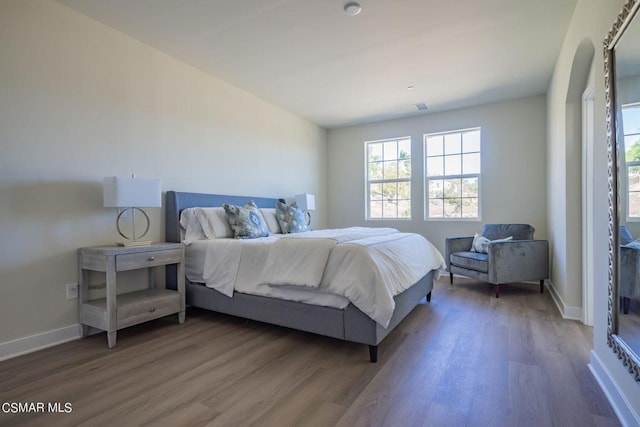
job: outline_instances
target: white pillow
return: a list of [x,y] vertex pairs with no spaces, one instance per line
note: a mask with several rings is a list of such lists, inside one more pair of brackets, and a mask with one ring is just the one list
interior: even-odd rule
[[204,233],[200,222],[192,208],[182,210],[180,217],[181,235],[181,240],[184,244],[188,245],[197,240],[202,240],[207,238]]
[[471,248],[471,252],[474,252],[488,254],[488,247],[490,243],[497,242],[504,242],[512,240],[514,236],[510,236],[502,239],[493,240],[493,241],[476,233],[475,233]]
[[276,208],[261,208],[259,209],[262,214],[269,229],[270,233],[275,234],[281,234],[282,232],[276,216]]
[[234,234],[227,220],[225,212],[223,207],[212,207],[210,208],[193,208],[199,220],[205,235],[208,239],[221,238],[232,238]]
[[185,230],[185,240],[188,233],[190,242],[194,240],[202,239],[227,238],[233,237],[233,233],[228,223],[224,209],[221,207],[209,207],[205,208],[197,207],[184,209],[181,214],[181,225]]

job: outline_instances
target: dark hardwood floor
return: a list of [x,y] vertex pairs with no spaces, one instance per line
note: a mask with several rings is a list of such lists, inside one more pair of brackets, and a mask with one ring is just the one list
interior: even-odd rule
[[423,301],[380,346],[378,364],[368,363],[368,347],[199,310],[189,310],[185,324],[180,326],[172,316],[118,332],[117,347],[109,351],[104,333],[5,361],[0,363],[0,403],[19,402],[72,404],[70,413],[44,413],[16,414],[0,412],[0,425],[51,426],[151,425],[156,426],[578,426],[618,426],[617,418],[587,367],[592,343],[591,328],[561,318],[547,293],[540,295],[538,285],[519,284],[502,286],[500,299],[495,299],[493,286],[456,277],[452,287],[445,276],[437,283],[430,303]]

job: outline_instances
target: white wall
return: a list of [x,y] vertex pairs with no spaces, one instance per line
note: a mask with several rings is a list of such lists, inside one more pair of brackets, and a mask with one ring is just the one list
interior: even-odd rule
[[[65,284],[77,282],[76,248],[117,241],[114,210],[102,208],[101,178],[114,175],[160,178],[164,190],[285,197],[304,191],[316,194],[319,208],[313,216],[316,227],[326,225],[326,131],[311,123],[284,111],[55,2],[40,0],[5,0],[0,3],[0,238],[0,344],[77,324],[77,300],[66,301]],[[152,216],[151,238],[163,239],[162,209],[148,209]]]
[[[567,97],[571,84],[572,67],[575,59],[587,42],[596,47],[591,70],[595,85],[595,110],[594,165],[593,175],[594,189],[593,211],[594,225],[594,255],[598,261],[594,267],[595,284],[594,299],[594,347],[591,360],[594,372],[599,373],[598,378],[626,423],[637,423],[640,412],[640,387],[625,370],[606,343],[607,309],[608,227],[606,127],[604,97],[604,67],[601,46],[624,2],[620,0],[579,0],[553,74],[548,91],[548,146],[549,232],[556,259],[566,259],[582,248],[564,231],[569,227],[568,220],[571,216],[568,212],[571,208],[571,195],[566,193],[568,187],[554,183],[565,183],[572,163],[581,161],[568,156],[567,137],[567,118],[571,119],[567,110]],[[558,261],[554,273],[554,283],[562,297],[569,300],[581,284],[574,281],[569,267]]]
[[[373,226],[391,226],[406,231],[421,233],[437,246],[444,255],[444,237],[473,235],[486,223],[530,223],[536,228],[536,237],[542,239],[547,238],[546,207],[546,180],[545,141],[546,111],[545,98],[540,96],[440,113],[331,130],[328,134],[328,193],[330,226],[368,225]],[[468,128],[482,127],[481,221],[424,221],[423,134]],[[410,135],[412,142],[412,220],[365,221],[365,188],[364,141]]]

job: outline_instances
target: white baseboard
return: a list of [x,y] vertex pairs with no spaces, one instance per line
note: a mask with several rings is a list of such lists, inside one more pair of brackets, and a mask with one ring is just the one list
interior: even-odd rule
[[0,343],[0,361],[8,359],[39,350],[66,342],[81,338],[82,336],[82,331],[80,323],[70,326],[45,332],[43,333],[21,338],[11,341]]
[[569,306],[565,304],[560,295],[556,291],[552,281],[549,279],[545,280],[546,287],[551,295],[554,302],[563,318],[571,320],[576,320],[583,321],[583,311],[582,307]]
[[640,425],[640,416],[634,410],[620,390],[615,382],[613,382],[606,368],[602,363],[594,351],[592,350],[590,354],[590,358],[589,369],[603,391],[623,426],[636,426]]

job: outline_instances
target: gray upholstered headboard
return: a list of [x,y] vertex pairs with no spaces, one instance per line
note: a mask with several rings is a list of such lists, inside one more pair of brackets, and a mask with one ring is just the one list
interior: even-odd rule
[[[272,198],[239,196],[210,194],[167,191],[165,201],[165,240],[168,242],[180,242],[180,214],[183,209],[194,207],[220,207],[225,203],[239,205],[243,205],[252,200],[261,208],[275,208],[277,199]],[[173,289],[176,287],[176,274],[177,270],[175,265],[169,265],[167,268],[167,287]]]

